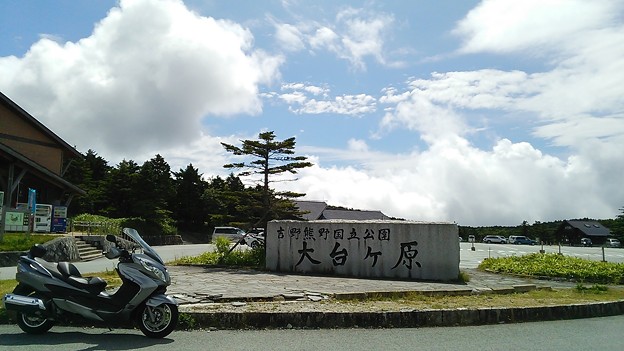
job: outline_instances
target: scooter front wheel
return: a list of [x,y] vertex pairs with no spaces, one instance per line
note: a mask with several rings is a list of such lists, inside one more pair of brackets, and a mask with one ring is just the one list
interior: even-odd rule
[[137,321],[140,329],[147,337],[154,338],[162,338],[170,334],[175,328],[177,324],[179,314],[177,305],[171,304],[163,304],[153,307],[144,305],[141,311],[137,315],[138,319]]

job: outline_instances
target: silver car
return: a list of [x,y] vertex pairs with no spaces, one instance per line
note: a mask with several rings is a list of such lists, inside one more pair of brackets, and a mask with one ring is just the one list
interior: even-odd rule
[[484,237],[482,241],[485,243],[500,243],[504,244],[507,243],[507,239],[502,236],[490,235],[488,235]]
[[215,227],[212,236],[212,241],[219,237],[224,237],[228,239],[233,242],[241,242],[245,235],[245,231],[239,228],[235,227]]
[[605,246],[610,247],[620,247],[621,245],[620,241],[618,239],[612,238],[608,238],[605,243]]

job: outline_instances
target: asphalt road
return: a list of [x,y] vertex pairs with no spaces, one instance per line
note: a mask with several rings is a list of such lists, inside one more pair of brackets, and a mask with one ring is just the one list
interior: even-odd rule
[[0,349],[25,350],[132,350],[225,350],[367,350],[403,351],[408,350],[452,350],[473,351],[504,350],[508,351],[521,350],[598,350],[603,351],[622,350],[621,327],[624,323],[624,316],[602,318],[465,327],[393,329],[277,330],[237,330],[174,332],[164,339],[156,340],[146,338],[138,330],[119,330],[55,327],[49,332],[40,336],[24,335],[16,325],[0,325]]

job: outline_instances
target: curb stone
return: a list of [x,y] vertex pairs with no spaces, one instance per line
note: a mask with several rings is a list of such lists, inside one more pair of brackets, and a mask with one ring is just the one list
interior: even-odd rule
[[338,328],[397,328],[461,326],[560,320],[611,316],[624,314],[624,299],[619,301],[582,304],[511,308],[448,309],[424,310],[410,310],[390,312],[300,312],[293,313],[287,312],[190,312],[182,305],[181,312],[190,316],[195,322],[194,328],[229,329],[255,329],[310,328],[315,329]]

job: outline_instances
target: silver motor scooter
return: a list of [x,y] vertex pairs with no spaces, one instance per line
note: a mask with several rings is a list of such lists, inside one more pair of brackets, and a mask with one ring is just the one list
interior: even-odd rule
[[[3,299],[6,310],[14,315],[18,325],[25,333],[40,334],[47,332],[57,321],[77,315],[93,321],[102,322],[108,327],[136,322],[143,333],[150,338],[163,338],[173,331],[178,321],[178,305],[174,298],[165,295],[166,289],[172,282],[162,259],[140,236],[135,229],[124,228],[122,232],[139,245],[144,253],[137,253],[113,247],[105,254],[108,259],[119,259],[116,270],[123,283],[113,294],[105,291],[107,283],[99,277],[83,277],[73,264],[66,262],[48,262],[42,259],[46,251],[45,247],[38,245],[33,246],[27,254],[20,257],[17,266],[16,279],[18,283],[12,294],[6,294]],[[106,240],[115,243],[119,240],[113,235],[107,235]]]

